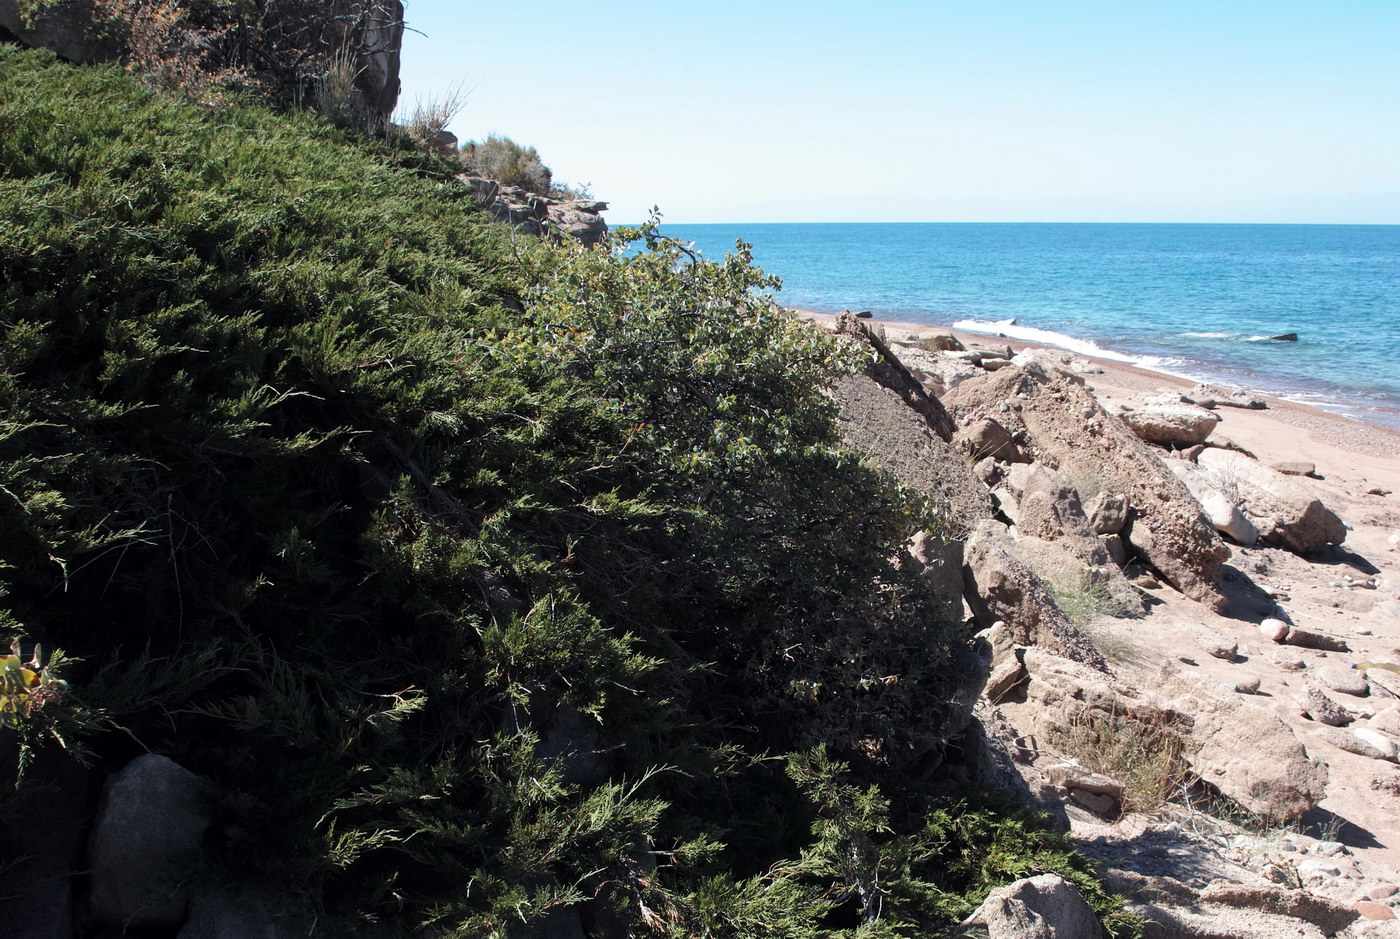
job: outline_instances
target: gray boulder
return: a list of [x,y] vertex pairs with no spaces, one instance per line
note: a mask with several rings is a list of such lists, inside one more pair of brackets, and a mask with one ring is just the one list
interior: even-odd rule
[[1140,438],[1150,443],[1177,446],[1190,446],[1204,442],[1220,421],[1220,417],[1206,409],[1186,404],[1161,404],[1142,407],[1120,415],[1123,422]]
[[1253,547],[1259,536],[1258,530],[1229,495],[1224,492],[1210,472],[1187,460],[1168,460],[1165,464],[1187,487],[1200,503],[1204,517],[1220,532],[1242,546]]
[[190,872],[197,866],[201,842],[210,820],[201,780],[166,757],[148,754],[137,758],[108,780],[102,792],[97,818],[89,841],[89,864],[91,872],[90,915],[97,922],[134,928],[176,927],[185,917],[188,897],[186,888]]
[[[79,63],[89,63],[108,60],[116,57],[121,51],[114,40],[101,36],[93,21],[91,4],[84,2],[62,2],[49,7],[27,20],[21,11],[19,0],[0,0],[0,31],[7,32],[27,46],[47,48],[68,61]],[[26,8],[32,8],[35,4],[25,4]]]
[[974,913],[964,921],[963,926],[981,926],[986,928],[988,939],[1094,939],[1103,935],[1102,927],[1090,906],[1072,885],[1056,874],[1042,874],[1035,877],[1022,879],[992,891]]

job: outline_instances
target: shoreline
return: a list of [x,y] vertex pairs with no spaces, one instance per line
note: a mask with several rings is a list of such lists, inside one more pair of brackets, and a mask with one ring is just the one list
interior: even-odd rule
[[[1257,396],[1310,408],[1355,423],[1400,433],[1400,399],[1382,404],[1367,404],[1360,400],[1347,400],[1347,390],[1340,385],[1330,391],[1325,385],[1319,391],[1309,379],[1295,390],[1281,390],[1268,383],[1268,376],[1246,368],[1247,374],[1260,380],[1242,382],[1239,376],[1230,374],[1231,365],[1191,359],[1181,363],[1182,372],[1151,363],[1157,356],[1103,348],[1092,340],[1043,330],[1031,330],[1059,337],[1062,341],[1046,338],[1021,338],[989,329],[973,329],[957,324],[922,323],[876,316],[869,321],[913,335],[943,332],[954,334],[961,339],[1011,345],[1017,351],[1023,348],[1048,349],[1069,353],[1105,366],[1139,368],[1190,385],[1204,383],[1243,390]],[[834,320],[837,313],[788,306],[790,311],[804,318],[823,321]],[[992,328],[1000,323],[989,320],[984,325]],[[1013,330],[1023,328],[1016,324],[1009,324]]]
[[[1269,405],[1260,412],[1221,407],[1216,412],[1228,416],[1228,428],[1222,423],[1223,436],[1257,451],[1262,459],[1282,460],[1299,458],[1296,451],[1303,442],[1279,425],[1307,433],[1307,446],[1318,446],[1344,453],[1396,462],[1394,466],[1367,467],[1375,472],[1400,479],[1400,429],[1330,411],[1318,406],[1297,402],[1268,391],[1250,391]],[[1170,388],[1188,388],[1198,383],[1193,379],[1112,358],[1105,358],[1053,345],[943,326],[874,318],[864,321],[883,328],[891,342],[909,342],[937,333],[950,333],[970,347],[991,344],[1010,346],[1015,353],[1027,349],[1043,349],[1070,354],[1090,362],[1103,373],[1090,376],[1095,395],[1104,403],[1128,403],[1132,398]],[[790,313],[830,329],[838,315],[788,307]],[[1248,437],[1256,446],[1247,445],[1242,437]]]

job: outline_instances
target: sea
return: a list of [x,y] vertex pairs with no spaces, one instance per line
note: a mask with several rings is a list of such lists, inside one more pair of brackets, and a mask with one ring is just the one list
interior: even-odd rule
[[[704,256],[720,260],[740,240],[752,244],[756,264],[784,281],[777,300],[785,306],[820,312],[868,311],[877,318],[943,326],[1031,341],[1314,405],[1355,419],[1400,429],[1400,225],[881,223],[796,223],[772,224],[662,225],[663,233],[692,243]],[[1273,338],[1296,333],[1296,343]]]

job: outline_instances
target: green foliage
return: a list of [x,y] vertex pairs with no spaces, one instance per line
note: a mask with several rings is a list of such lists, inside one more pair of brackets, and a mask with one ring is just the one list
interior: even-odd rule
[[827,384],[862,364],[845,345],[782,314],[743,248],[720,264],[698,260],[650,226],[621,234],[612,251],[518,240],[483,214],[445,166],[391,154],[311,116],[231,106],[213,115],[157,97],[113,68],[71,69],[49,55],[0,49],[0,526],[0,625],[76,655],[64,701],[73,738],[110,764],[146,746],[213,780],[220,804],[209,859],[226,876],[257,869],[332,928],[367,921],[461,936],[499,935],[581,910],[607,928],[665,935],[899,935],[947,920],[936,878],[942,855],[925,837],[928,778],[943,742],[960,636],[923,583],[891,562],[913,531],[937,523],[930,507],[840,449]]
[[506,185],[516,186],[541,195],[549,195],[552,184],[552,170],[544,164],[534,146],[522,146],[509,138],[491,134],[483,142],[469,141],[461,146],[461,157],[471,171],[496,180]]

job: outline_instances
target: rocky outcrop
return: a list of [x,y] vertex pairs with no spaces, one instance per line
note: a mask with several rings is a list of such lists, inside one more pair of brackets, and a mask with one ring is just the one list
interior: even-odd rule
[[1071,884],[1056,874],[1042,874],[1034,877],[1022,879],[992,891],[978,909],[962,923],[963,927],[982,926],[988,939],[1095,939],[1104,933],[1091,907]]
[[1211,447],[1198,454],[1197,463],[1212,475],[1216,488],[1234,495],[1242,510],[1258,530],[1261,539],[1299,553],[1308,553],[1345,540],[1346,529],[1340,518],[1330,509],[1298,478],[1284,475],[1240,453]]
[[1223,609],[1225,601],[1218,589],[1221,565],[1230,553],[1214,529],[1202,516],[1198,503],[1155,453],[1116,418],[1106,413],[1083,387],[1078,377],[1034,365],[1010,367],[964,382],[944,396],[943,404],[960,419],[991,416],[1026,441],[1033,457],[1085,488],[1116,493],[1127,501],[1129,518],[1121,534],[1131,551],[1146,559],[1172,586],[1215,610]]
[[516,186],[507,186],[485,177],[462,174],[456,178],[472,189],[478,203],[484,205],[493,217],[510,224],[527,234],[538,236],[550,231],[572,236],[589,247],[601,243],[609,229],[599,213],[607,209],[608,203],[594,200],[565,200],[537,194]]
[[[400,91],[400,62],[405,12],[401,0],[331,0],[307,15],[307,7],[281,8],[270,4],[255,34],[239,34],[238,38],[258,47],[241,66],[284,82],[288,74],[305,74],[308,64],[324,59],[325,50],[349,49],[355,56],[355,86],[366,110],[381,125],[387,123],[397,104]],[[90,0],[67,0],[50,6],[26,21],[19,0],[0,0],[0,39],[7,34],[26,45],[50,49],[63,58],[76,63],[90,63],[114,58],[123,53],[119,42],[95,26]],[[197,14],[191,22],[210,30],[223,24],[203,22]]]

